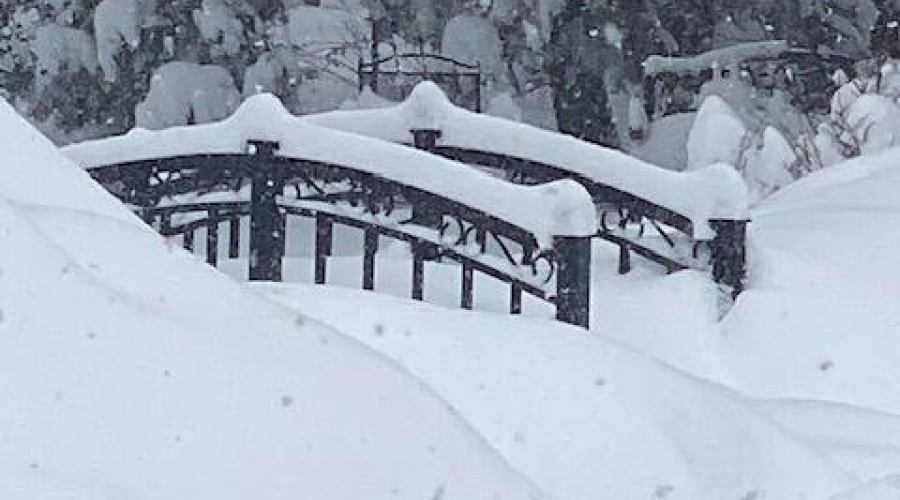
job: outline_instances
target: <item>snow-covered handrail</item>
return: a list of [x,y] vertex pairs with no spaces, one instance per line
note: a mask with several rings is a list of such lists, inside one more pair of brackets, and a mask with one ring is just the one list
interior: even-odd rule
[[432,129],[440,132],[440,145],[478,151],[484,151],[548,165],[600,185],[607,186],[680,214],[692,222],[696,239],[709,239],[714,236],[707,221],[718,219],[742,219],[747,217],[748,209],[746,187],[741,177],[734,169],[720,165],[685,173],[664,170],[614,150],[582,141],[572,137],[512,121],[471,112],[453,105],[435,83],[425,82],[417,86],[405,102],[390,107],[367,110],[338,111],[303,117],[304,122],[399,143],[409,143],[412,138],[410,132],[415,129]]
[[136,130],[121,136],[76,144],[61,149],[64,154],[85,168],[161,158],[210,154],[243,154],[249,141],[268,141],[280,144],[278,156],[344,166],[425,191],[492,215],[530,232],[543,245],[548,245],[553,236],[586,236],[596,232],[596,215],[590,196],[585,189],[574,181],[561,181],[533,187],[513,185],[459,163],[388,142],[318,126],[290,114],[274,96],[266,94],[251,97],[228,119],[218,123],[181,127],[158,131]]
[[665,72],[669,72],[681,74],[695,73],[714,68],[727,68],[741,63],[749,59],[776,57],[791,49],[789,43],[784,40],[763,41],[742,43],[709,51],[695,56],[685,56],[681,57],[671,56],[651,55],[643,63],[644,75],[651,76]]
[[[363,284],[374,287],[375,252],[381,235],[410,241],[413,258],[412,298],[422,299],[425,259],[445,257],[460,262],[463,270],[463,308],[473,303],[473,271],[484,273],[510,284],[511,312],[520,311],[522,291],[533,293],[555,305],[558,319],[587,328],[590,315],[591,240],[596,230],[596,214],[590,194],[577,182],[565,179],[537,186],[513,185],[460,163],[400,145],[308,124],[290,115],[273,96],[259,96],[249,100],[229,119],[219,123],[157,131],[135,131],[126,135],[67,147],[63,153],[87,169],[97,181],[134,207],[164,234],[182,234],[186,248],[193,240],[193,231],[201,225],[207,227],[208,262],[216,263],[219,223],[231,221],[230,249],[238,249],[240,214],[250,212],[249,275],[251,280],[280,281],[285,245],[285,217],[289,215],[316,218],[316,283],[325,283],[325,263],[330,252],[332,224],[358,224],[365,230]],[[207,214],[173,231],[173,214],[195,213]],[[500,264],[494,265],[488,254],[488,242],[502,249]],[[209,190],[232,194],[233,200],[207,200]]]

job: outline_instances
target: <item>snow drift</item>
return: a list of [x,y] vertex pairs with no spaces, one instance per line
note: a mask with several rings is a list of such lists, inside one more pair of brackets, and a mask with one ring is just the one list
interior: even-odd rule
[[157,237],[12,112],[9,106],[0,102],[3,160],[0,170],[0,277],[0,498],[7,500],[57,499],[78,500],[133,499],[232,499],[363,498],[532,499],[539,494],[492,452],[472,430],[424,386],[372,352],[333,331],[260,298]]

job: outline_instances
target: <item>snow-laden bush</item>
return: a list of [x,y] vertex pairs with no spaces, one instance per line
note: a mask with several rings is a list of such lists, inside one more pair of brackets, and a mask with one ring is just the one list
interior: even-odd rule
[[704,100],[695,118],[693,126],[689,135],[687,147],[688,155],[688,170],[700,169],[717,163],[738,164],[744,149],[744,142],[748,132],[746,127],[731,107],[721,98],[717,96],[710,96]]
[[103,0],[96,8],[94,15],[94,28],[98,59],[106,81],[113,82],[117,81],[119,68],[116,60],[123,47],[133,50],[137,49],[140,44],[141,36],[140,28],[144,17],[152,11],[154,0],[145,1],[137,0]]
[[241,97],[230,74],[223,67],[180,62],[173,62],[163,66],[156,71],[152,79],[149,94],[146,99],[136,106],[136,125],[141,128],[160,129],[181,125],[206,123],[226,118],[234,112],[240,104]]
[[74,73],[83,68],[93,75],[98,69],[97,57],[93,40],[87,32],[73,28],[63,27],[53,24],[40,26],[35,33],[35,38],[32,44],[32,50],[36,59],[36,69],[35,82],[39,91],[60,74],[61,68]]
[[757,202],[793,181],[798,157],[794,149],[779,130],[772,126],[766,126],[760,131],[748,128],[735,111],[721,97],[711,96],[704,100],[695,118],[688,140],[688,168],[694,170],[721,163],[732,165],[741,173],[748,186],[751,203]]
[[865,154],[871,154],[900,144],[900,63],[892,61],[883,65],[871,74],[864,74],[852,80],[847,79],[841,74],[836,75],[842,85],[834,94],[831,101],[831,109],[827,120],[820,127],[815,140],[824,163],[828,165]]

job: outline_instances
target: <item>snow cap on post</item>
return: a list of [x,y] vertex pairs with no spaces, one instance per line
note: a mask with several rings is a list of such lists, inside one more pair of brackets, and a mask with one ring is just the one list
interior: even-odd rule
[[444,123],[454,106],[448,97],[438,85],[431,81],[425,81],[418,84],[407,99],[399,107],[399,111],[406,119],[411,129],[418,130],[441,130]]

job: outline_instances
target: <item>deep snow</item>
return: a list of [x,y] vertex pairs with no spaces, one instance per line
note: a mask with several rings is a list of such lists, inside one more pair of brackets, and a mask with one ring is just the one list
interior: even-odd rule
[[200,499],[392,498],[529,499],[540,497],[539,491],[515,471],[434,392],[367,348],[301,315],[281,309],[166,243],[60,154],[1,102],[0,123],[4,159],[0,175],[0,263],[0,461],[0,499],[15,500]]

